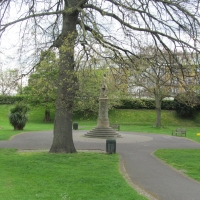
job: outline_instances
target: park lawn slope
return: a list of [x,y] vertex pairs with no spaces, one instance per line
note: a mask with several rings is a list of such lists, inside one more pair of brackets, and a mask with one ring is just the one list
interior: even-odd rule
[[158,150],[153,154],[168,164],[172,166],[181,172],[185,173],[185,174],[194,179],[200,182],[200,158],[199,160],[200,154],[200,149],[162,149]]
[[[156,117],[156,112],[155,110],[143,109],[118,109],[114,110],[109,111],[109,118],[111,123],[119,123],[123,125],[134,125],[153,126],[155,125]],[[162,126],[192,126],[192,127],[196,126],[200,126],[200,113],[197,113],[195,117],[193,118],[180,118],[174,110],[162,110],[161,113],[161,118]]]
[[[120,109],[118,110],[111,110],[109,113],[109,117],[110,123],[120,124],[120,130],[122,131],[143,133],[147,133],[162,134],[171,135],[172,130],[176,129],[178,127],[182,127],[186,128],[187,132],[187,137],[196,141],[200,142],[200,138],[196,134],[200,132],[200,114],[197,114],[195,118],[187,119],[183,119],[178,117],[175,111],[162,110],[162,127],[158,128],[154,126],[156,117],[155,110],[149,110],[145,109],[137,110]],[[26,125],[23,131],[14,131],[12,126],[9,123],[8,116],[10,109],[13,105],[0,105],[0,140],[8,140],[12,136],[22,132],[39,131],[49,130],[53,130],[53,121],[55,113],[52,109],[51,114],[52,122],[43,122],[45,110],[45,108],[40,106],[36,107],[31,107],[29,114],[29,120]],[[73,122],[77,122],[78,124],[79,130],[90,130],[97,125],[97,116],[91,116],[85,117],[81,115],[76,115],[75,113]]]
[[0,176],[0,193],[1,199],[24,200],[33,200],[37,199],[48,200],[62,199],[75,200],[98,200],[102,199],[111,200],[131,200],[135,199],[140,200],[145,200],[146,198],[140,195],[135,191],[131,187],[124,179],[122,175],[119,171],[119,156],[116,154],[107,155],[109,154],[89,153],[65,154],[50,154],[46,152],[18,152],[13,149],[0,149],[0,169],[1,167]]

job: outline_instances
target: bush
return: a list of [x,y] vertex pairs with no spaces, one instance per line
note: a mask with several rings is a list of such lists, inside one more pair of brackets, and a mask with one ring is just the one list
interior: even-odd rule
[[28,122],[28,117],[27,112],[28,114],[29,108],[27,106],[22,103],[16,103],[14,107],[11,109],[8,118],[9,116],[9,120],[11,124],[14,128],[14,130],[23,130],[24,126],[25,127],[27,120]]
[[186,104],[187,103],[180,102],[180,99],[179,101],[176,97],[174,100],[174,106],[177,113],[180,117],[188,118],[193,117],[194,117],[195,113],[197,109],[196,109],[197,107],[196,106],[192,107]]
[[163,100],[161,104],[161,108],[164,110],[174,110],[175,108],[174,104],[174,100]]

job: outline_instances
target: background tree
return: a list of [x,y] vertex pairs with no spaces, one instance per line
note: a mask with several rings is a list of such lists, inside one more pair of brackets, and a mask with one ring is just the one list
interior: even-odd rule
[[12,95],[16,93],[17,91],[18,85],[19,87],[18,78],[19,77],[18,70],[16,69],[9,69],[3,70],[1,67],[0,70],[0,91],[1,95]]
[[119,82],[122,78],[122,74],[120,73],[119,75],[117,65],[111,61],[107,62],[103,59],[97,55],[97,57],[93,57],[92,59],[86,61],[82,61],[81,65],[85,67],[79,67],[77,74],[78,78],[78,88],[79,88],[76,94],[74,109],[76,111],[84,113],[84,115],[93,115],[98,113],[99,107],[98,101],[99,101],[101,86],[103,76],[104,76],[105,73],[107,77],[107,86],[109,101],[109,109],[111,109],[117,105],[121,104],[120,98],[127,95],[127,87],[126,89],[122,88],[125,87],[123,83]]
[[[105,63],[100,59],[96,59],[95,62],[93,60],[89,60],[82,64],[84,68],[79,67],[77,72],[78,84],[78,89],[75,100],[74,104],[74,111],[84,115],[85,116],[97,114],[98,110],[98,101],[100,93],[100,87],[103,75],[107,74],[108,83],[108,87],[110,102],[109,106],[112,107],[120,104],[120,96],[122,96],[121,88],[123,84],[119,84],[117,88],[116,83],[115,81],[117,74],[105,66],[109,63]],[[43,51],[40,58],[40,62],[36,65],[34,70],[29,77],[28,86],[24,87],[23,91],[23,95],[26,95],[28,103],[30,103],[35,106],[39,105],[43,105],[45,108],[45,114],[44,121],[52,121],[50,114],[50,110],[55,108],[55,104],[57,89],[58,65],[58,61],[55,52],[49,51]],[[121,78],[117,77],[121,80]]]
[[[82,58],[87,59],[91,56],[90,49],[98,53],[105,59],[119,59],[123,60],[126,55],[131,61],[133,57],[137,55],[137,46],[139,40],[144,40],[143,35],[148,36],[148,40],[157,46],[164,48],[171,56],[177,48],[188,49],[195,53],[199,44],[199,3],[197,0],[191,1],[179,1],[147,0],[132,1],[110,0],[77,0],[37,1],[39,0],[29,1],[20,0],[14,1],[1,0],[0,5],[1,13],[0,24],[1,22],[0,33],[3,42],[8,32],[12,30],[7,28],[12,26],[20,31],[19,36],[25,40],[21,41],[21,46],[26,48],[20,50],[21,60],[25,57],[27,59],[33,55],[35,59],[33,61],[38,61],[40,50],[54,47],[58,49],[59,55],[59,63],[58,90],[56,104],[56,112],[54,126],[54,137],[52,146],[49,152],[76,152],[72,138],[72,117],[74,104],[74,100],[78,86],[77,81],[75,55],[82,55]],[[107,55],[106,49],[112,51],[113,55]],[[32,51],[33,47],[35,44],[35,52]],[[14,18],[9,17],[11,12]],[[194,46],[193,40],[196,42]]]
[[[196,113],[198,106],[197,108],[197,103],[194,107],[194,105],[192,106],[188,104],[187,105],[187,102],[186,99],[190,99],[188,97],[188,95],[185,100],[183,100],[180,96],[186,96],[186,94],[183,94],[181,93],[177,95],[174,100],[174,106],[177,113],[180,117],[189,118],[194,117]],[[181,99],[181,101],[178,100]],[[186,102],[186,103],[184,103],[182,102]],[[197,98],[196,96],[195,99]]]
[[181,71],[178,67],[178,70],[175,64],[173,71],[172,72],[174,75],[174,88],[176,89],[174,97],[175,97],[176,101],[183,105],[184,103],[185,105],[185,107],[192,107],[190,108],[196,107],[200,103],[199,99],[200,89],[200,72],[199,63],[195,61],[191,61],[190,54],[187,54],[187,58],[189,62],[185,63],[184,60],[183,61],[181,57],[180,59],[182,62],[182,66]]
[[44,106],[45,110],[44,121],[52,121],[52,119],[50,115],[50,111],[51,109],[55,110],[55,104],[57,88],[58,68],[58,63],[55,52],[51,51],[43,51],[42,53],[41,51],[40,61],[35,67],[34,72],[29,76],[28,85],[23,89],[23,93],[27,98],[28,103],[30,103],[35,106],[40,105]]
[[160,52],[156,47],[149,46],[149,47],[141,49],[141,52],[132,64],[135,65],[130,67],[131,73],[129,87],[130,87],[130,91],[135,97],[151,98],[155,99],[156,117],[156,124],[155,122],[156,127],[161,127],[161,104],[163,99],[167,97],[171,97],[171,88],[172,84],[171,83],[173,80],[173,76],[168,65],[169,65],[170,61],[166,52]]

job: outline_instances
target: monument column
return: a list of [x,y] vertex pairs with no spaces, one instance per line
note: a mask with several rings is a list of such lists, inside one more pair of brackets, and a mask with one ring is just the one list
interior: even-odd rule
[[109,104],[109,100],[107,96],[107,90],[106,75],[104,74],[102,83],[101,88],[100,96],[99,101],[99,110],[97,123],[97,127],[96,127],[86,134],[84,135],[85,137],[98,138],[106,138],[104,139],[110,138],[114,138],[121,137],[116,131],[109,126],[108,110]]
[[99,98],[99,112],[98,116],[97,127],[102,127],[106,128],[107,127],[108,129],[109,125],[108,110],[108,105],[109,99],[107,98]]

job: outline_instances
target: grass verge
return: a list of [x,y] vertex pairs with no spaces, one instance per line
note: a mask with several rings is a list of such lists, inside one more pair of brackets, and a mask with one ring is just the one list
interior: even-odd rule
[[44,152],[18,152],[13,149],[0,149],[0,169],[1,167],[0,176],[0,193],[1,199],[24,200],[28,199],[31,200],[39,199],[46,200],[89,200],[87,199],[96,200],[104,199],[109,200],[131,200],[135,199],[140,200],[145,200],[146,198],[140,195],[129,186],[119,171],[119,158],[117,154],[108,155],[108,154],[87,153],[69,154],[51,154]]
[[187,175],[192,178],[200,182],[200,175],[199,177],[200,171],[200,161],[199,157],[200,153],[200,149],[160,149],[155,152],[154,155],[161,159],[175,168],[179,170]]

